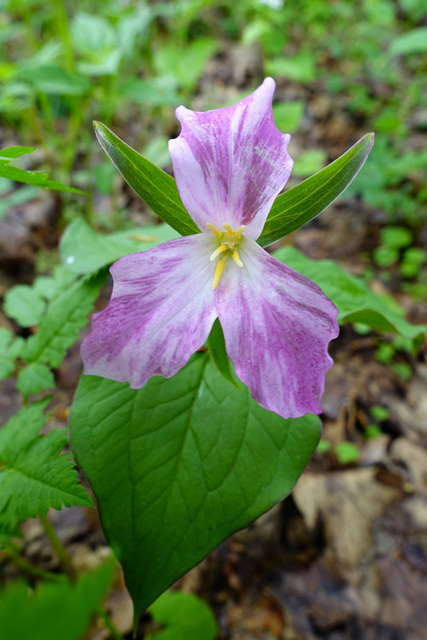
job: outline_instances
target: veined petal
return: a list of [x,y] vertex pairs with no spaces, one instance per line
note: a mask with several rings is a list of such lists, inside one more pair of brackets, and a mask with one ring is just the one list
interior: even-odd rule
[[245,235],[255,240],[260,234],[274,199],[285,185],[294,163],[286,151],[290,136],[279,131],[274,123],[272,107],[272,98],[276,83],[268,77],[254,93],[232,106],[205,112],[194,112],[183,107],[177,109],[176,114],[183,128],[178,138],[170,141],[169,145],[177,186],[184,205],[193,219],[202,231],[206,231],[206,223],[211,222],[219,229],[227,222],[233,229],[245,224]]
[[120,382],[129,381],[131,388],[141,388],[151,376],[159,375],[169,378],[176,374],[186,363],[190,357],[207,339],[216,316],[212,286],[215,266],[209,259],[215,244],[208,234],[198,234],[173,240],[147,251],[128,255],[117,261],[111,268],[114,284],[112,296],[106,309],[92,316],[92,332],[82,343],[82,355],[85,373],[104,377]]
[[264,407],[286,418],[321,412],[320,400],[323,392],[326,371],[333,365],[327,350],[329,341],[338,335],[337,309],[316,284],[272,257],[253,241],[245,239],[240,246],[240,254],[244,267],[239,269],[228,264],[215,292],[215,304],[224,334],[227,352],[235,367],[237,376],[248,386],[255,400]]

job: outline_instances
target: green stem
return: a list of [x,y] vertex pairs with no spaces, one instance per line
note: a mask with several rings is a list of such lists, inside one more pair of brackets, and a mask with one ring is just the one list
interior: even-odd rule
[[75,68],[75,60],[69,28],[68,17],[65,6],[64,0],[53,0],[55,15],[57,29],[64,46],[66,67],[68,71],[73,72]]
[[123,640],[123,637],[117,629],[108,613],[103,609],[99,609],[96,614],[99,616],[110,633],[112,638],[115,640]]
[[64,580],[63,576],[39,569],[26,559],[22,557],[12,548],[6,547],[6,550],[12,561],[16,566],[24,571],[30,575],[39,578],[50,581],[59,582]]
[[46,93],[40,92],[38,94],[43,120],[49,133],[55,143],[56,135],[55,120],[52,109],[49,97]]
[[[46,515],[39,513],[38,516],[43,528],[57,555],[65,574],[66,574],[71,581],[75,581],[77,577],[77,574],[72,562],[71,558],[65,547],[59,539],[54,528]],[[102,620],[109,631],[113,640],[124,640],[122,636],[115,626],[108,613],[102,608],[102,607],[97,610],[97,614]]]
[[58,537],[54,528],[46,515],[39,513],[38,515],[39,519],[48,538],[57,555],[64,572],[72,582],[76,580],[76,572],[71,559],[65,547]]

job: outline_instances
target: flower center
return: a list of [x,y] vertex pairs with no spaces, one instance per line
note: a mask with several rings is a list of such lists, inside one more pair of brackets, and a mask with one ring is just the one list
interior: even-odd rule
[[207,227],[216,235],[219,241],[219,246],[212,254],[210,257],[211,262],[219,256],[221,256],[217,264],[212,285],[212,289],[216,288],[224,269],[226,260],[232,255],[233,259],[237,266],[243,267],[243,263],[240,259],[238,251],[238,247],[242,239],[242,233],[245,228],[244,224],[240,226],[234,232],[232,228],[228,223],[223,223],[224,232],[221,231],[211,223],[207,223]]

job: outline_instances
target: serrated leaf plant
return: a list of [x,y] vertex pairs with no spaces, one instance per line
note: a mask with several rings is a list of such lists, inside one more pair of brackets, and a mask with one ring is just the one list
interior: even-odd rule
[[73,345],[84,325],[105,280],[105,274],[101,272],[95,276],[79,277],[70,273],[65,267],[58,267],[52,276],[37,277],[32,287],[20,285],[9,290],[5,302],[5,312],[23,327],[38,325],[33,327],[34,333],[25,339],[21,337],[14,338],[12,332],[0,327],[0,380],[15,375],[17,390],[23,395],[23,407],[0,429],[0,526],[1,532],[13,531],[17,524],[29,518],[47,514],[50,507],[57,509],[72,505],[92,506],[92,500],[78,481],[73,462],[69,454],[60,454],[69,440],[65,430],[51,429],[47,435],[41,433],[50,415],[46,412],[47,400],[38,401],[39,394],[55,387],[54,370],[61,364],[69,347]]
[[36,150],[32,147],[13,146],[8,148],[0,149],[0,177],[19,182],[47,189],[77,193],[82,193],[80,190],[69,187],[57,181],[49,179],[48,174],[44,172],[27,171],[18,167],[16,167],[10,164],[12,161],[24,155],[31,153]]

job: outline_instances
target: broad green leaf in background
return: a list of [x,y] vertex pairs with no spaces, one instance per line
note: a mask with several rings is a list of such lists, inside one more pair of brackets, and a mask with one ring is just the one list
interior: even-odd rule
[[4,640],[80,640],[85,636],[93,616],[99,611],[114,576],[115,562],[110,559],[91,573],[82,573],[75,584],[68,581],[41,584],[33,591],[26,583],[18,583],[0,592],[0,626]]
[[95,121],[94,126],[97,137],[102,147],[128,184],[156,214],[182,235],[188,235],[198,233],[199,229],[190,217],[183,205],[179,196],[175,180],[126,144],[104,125]]
[[114,29],[107,19],[100,15],[95,15],[79,12],[74,16],[71,28],[72,43],[76,51],[83,56],[90,60],[96,60],[101,58],[115,48],[117,44],[117,37]]
[[293,188],[278,196],[275,201],[267,219],[262,233],[257,242],[264,247],[280,239],[299,228],[318,215],[338,197],[354,179],[366,160],[374,142],[374,134],[370,133],[361,138],[356,144],[336,160],[320,171]]
[[154,164],[159,167],[165,167],[170,165],[170,157],[168,145],[168,138],[165,136],[157,136],[148,141],[143,150],[143,153],[146,158]]
[[38,433],[46,422],[48,416],[43,414],[46,400],[23,408],[0,429],[0,515],[2,519],[12,524],[19,520],[24,520],[28,517],[35,517],[39,512],[45,515],[50,507],[60,509],[63,505],[68,506],[75,505],[92,506],[92,501],[78,481],[77,474],[73,467],[73,462],[69,454],[60,454],[67,441],[66,429],[56,429],[43,436]]
[[109,195],[112,193],[115,179],[117,174],[114,166],[111,162],[107,161],[96,165],[93,171],[93,175],[95,182],[95,188],[99,191],[104,195]]
[[401,249],[407,247],[411,245],[413,240],[413,236],[410,230],[405,227],[399,226],[385,226],[381,231],[380,238],[381,236],[381,242],[388,247],[394,249]]
[[218,632],[217,624],[212,611],[204,601],[193,594],[176,591],[166,591],[151,606],[149,611],[153,618],[162,625],[162,629],[157,633],[148,635],[146,640],[214,640]]
[[159,167],[166,167],[170,164],[171,158],[169,152],[169,147],[168,143],[169,141],[166,136],[157,136],[148,141],[144,148],[144,155],[148,160],[154,164]]
[[303,83],[307,83],[311,82],[315,79],[316,73],[315,56],[310,52],[302,52],[292,57],[286,56],[266,60],[265,67],[266,74],[273,77],[284,77],[290,80]]
[[77,13],[74,18],[71,27],[71,35],[73,46],[83,59],[77,63],[78,69],[81,74],[95,76],[108,75],[116,73],[122,56],[122,52],[119,47],[117,33],[107,19],[99,15],[92,15],[84,13]]
[[301,100],[281,102],[273,104],[273,113],[276,126],[281,130],[287,133],[293,133],[298,129],[304,113],[305,103]]
[[412,325],[405,320],[403,316],[404,311],[389,297],[375,295],[364,281],[346,272],[331,260],[314,261],[306,257],[293,247],[286,247],[278,250],[274,253],[274,257],[311,279],[318,285],[337,307],[339,311],[338,320],[340,324],[351,322],[361,323],[381,332],[390,332],[397,333],[418,343],[423,340],[427,328],[423,325]]
[[117,23],[116,33],[118,40],[119,46],[124,56],[131,58],[135,55],[135,47],[142,38],[142,36],[146,36],[146,40],[149,35],[147,28],[151,22],[155,17],[152,4],[143,4],[139,3],[136,10],[129,14],[125,14],[120,17]]
[[55,368],[59,366],[65,356],[67,349],[73,345],[77,338],[80,330],[86,325],[88,316],[92,309],[106,278],[107,273],[103,271],[97,274],[77,280],[66,289],[54,297],[48,307],[46,314],[41,322],[37,333],[28,339],[21,357],[26,362],[34,362],[38,361],[46,363]]
[[184,48],[178,47],[173,43],[167,44],[163,44],[154,54],[154,65],[159,76],[171,75],[175,78],[180,86],[187,91],[193,91],[197,82],[203,71],[209,58],[210,58],[217,48],[217,42],[212,39],[199,37],[191,42],[187,42]]
[[277,415],[262,408],[252,399],[247,388],[237,389],[225,381],[206,352],[194,354],[186,367],[171,379],[154,377],[141,389],[132,391],[127,383],[122,384],[93,376],[82,376],[71,413],[71,438],[72,450],[97,496],[104,530],[124,569],[126,582],[134,602],[136,619],[168,587],[229,535],[247,525],[290,492],[317,445],[320,434],[320,419],[316,416],[308,415],[299,419],[284,420]]
[[37,91],[59,96],[81,96],[87,94],[90,90],[90,83],[88,78],[70,72],[58,65],[48,64],[35,67],[30,66],[21,70],[17,75],[17,79],[24,79],[34,86]]
[[135,229],[109,234],[96,233],[83,219],[79,218],[73,221],[66,229],[60,241],[60,251],[62,259],[69,270],[75,273],[86,274],[92,273],[110,264],[125,255],[146,250],[166,241],[179,237],[179,234],[166,224],[154,225],[148,225]]
[[[374,134],[364,135],[354,146],[332,163],[300,184],[276,198],[258,242],[262,246],[267,246],[294,231],[318,215],[342,193],[355,177],[365,162],[373,144]],[[100,123],[94,123],[98,140],[121,174],[131,187],[151,208],[156,214],[183,236],[200,232],[185,209],[180,199],[175,180],[127,145],[105,126]]]
[[34,151],[34,148],[26,147],[15,147],[0,149],[0,177],[6,178],[11,180],[28,184],[43,188],[47,188],[51,189],[76,193],[83,193],[79,190],[68,187],[59,182],[48,179],[48,174],[43,172],[35,172],[29,171],[10,165],[11,160]]
[[267,21],[262,19],[258,19],[254,18],[249,23],[244,26],[241,39],[243,45],[249,45],[255,42],[258,43],[262,42],[263,38],[268,38],[274,30],[274,27]]
[[292,177],[298,177],[305,178],[316,172],[320,171],[323,167],[327,159],[327,155],[325,151],[319,149],[315,149],[304,152],[296,158],[292,171]]
[[178,103],[180,99],[177,93],[177,84],[175,79],[171,74],[150,79],[130,78],[121,84],[118,89],[119,95],[125,97],[134,102],[147,106],[174,106]]
[[391,44],[389,51],[390,55],[403,55],[427,52],[427,27],[426,26],[413,29],[396,37]]

